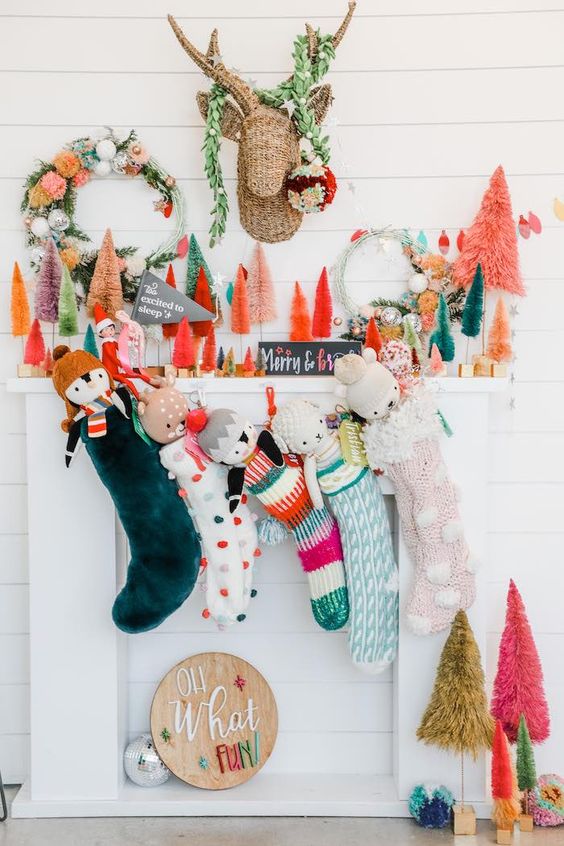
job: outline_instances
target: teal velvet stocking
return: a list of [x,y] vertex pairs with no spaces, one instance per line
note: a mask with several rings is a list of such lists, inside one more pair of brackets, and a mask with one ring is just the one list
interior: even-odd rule
[[201,552],[196,531],[174,481],[170,480],[159,459],[160,445],[153,442],[148,444],[136,434],[131,420],[124,417],[114,406],[106,412],[107,435],[93,439],[88,437],[86,420],[81,425],[81,437],[100,478],[110,493],[130,543],[131,554],[126,583],[114,602],[112,614],[116,626],[125,632],[136,633],[155,628],[182,604],[192,591],[198,574]]

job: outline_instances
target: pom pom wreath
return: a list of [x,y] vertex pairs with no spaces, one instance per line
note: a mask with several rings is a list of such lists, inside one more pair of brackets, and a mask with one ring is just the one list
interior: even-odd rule
[[311,329],[311,319],[308,306],[307,301],[299,282],[296,281],[291,305],[290,320],[290,331],[289,340],[298,342],[301,341],[312,341],[313,337]]
[[366,329],[364,345],[365,348],[372,348],[376,353],[377,357],[379,357],[383,344],[382,337],[379,331],[374,317],[371,317],[368,321]]
[[28,201],[30,208],[36,209],[45,207],[51,203],[52,199],[49,193],[43,188],[38,181],[28,192]]
[[564,779],[557,774],[546,774],[539,777],[535,791],[531,794],[530,803],[530,809],[535,824],[539,826],[555,826],[564,824]]
[[231,306],[231,331],[237,334],[248,334],[250,331],[250,321],[246,281],[243,266],[239,264],[236,275]]
[[289,535],[288,531],[282,522],[272,516],[268,516],[259,522],[257,526],[257,530],[259,543],[269,546],[275,546],[285,541]]
[[194,367],[195,363],[195,357],[193,339],[192,333],[187,318],[183,317],[179,324],[178,332],[174,344],[172,356],[172,363],[175,367],[184,369]]
[[[195,302],[210,312],[213,311],[213,303],[210,289],[204,269],[200,267],[195,290],[194,299]],[[205,321],[197,321],[193,322],[192,327],[193,334],[199,338],[207,337],[208,332],[211,325],[211,320]]]
[[306,163],[301,165],[290,174],[287,180],[288,198],[290,205],[295,209],[303,213],[315,213],[323,211],[325,207],[333,201],[337,187],[335,176],[329,167],[315,163]]
[[476,337],[479,333],[481,328],[484,302],[484,283],[481,265],[478,264],[472,283],[467,295],[466,300],[462,314],[461,327],[461,333],[468,337]]
[[548,708],[543,687],[543,677],[541,664],[526,613],[524,603],[514,582],[510,580],[504,629],[502,635],[499,650],[497,673],[494,682],[491,706],[491,712],[495,718],[501,720],[505,732],[512,743],[516,741],[521,713],[525,716],[532,743],[540,743],[547,739],[550,733],[550,722]]
[[483,197],[481,206],[470,228],[466,231],[461,251],[454,264],[454,280],[456,284],[467,287],[472,281],[477,265],[481,264],[486,289],[497,288],[521,296],[526,295],[519,267],[517,237],[510,196],[503,169],[500,165],[491,177],[489,186]]
[[331,294],[328,281],[328,277],[326,267],[323,267],[316,287],[314,311],[312,321],[312,334],[314,338],[322,339],[331,337],[331,327],[333,311]]
[[87,327],[84,339],[83,349],[93,355],[97,358],[99,358],[99,351],[97,346],[95,334],[91,324],[89,323]]
[[79,332],[78,317],[78,310],[74,286],[68,268],[64,265],[59,297],[58,309],[59,317],[59,334],[64,337],[76,336]]
[[479,650],[465,612],[459,609],[455,617],[448,637],[441,654],[431,698],[417,730],[417,737],[425,743],[458,753],[469,752],[475,759],[481,749],[490,749],[493,733],[493,720],[488,712],[484,683],[484,677]]
[[40,366],[45,357],[46,351],[43,337],[39,321],[36,317],[31,326],[30,332],[25,345],[24,354],[24,364],[29,364],[35,366]]
[[274,287],[270,270],[262,244],[257,242],[254,249],[248,273],[247,283],[250,323],[255,324],[262,324],[276,319],[277,312]]
[[201,369],[205,372],[213,372],[216,367],[216,340],[214,327],[212,323],[209,329],[204,343]]
[[491,326],[488,334],[487,355],[497,362],[506,362],[511,361],[513,354],[512,347],[510,341],[510,327],[509,318],[504,300],[500,296],[497,301]]
[[22,337],[27,335],[30,330],[30,311],[28,298],[23,277],[19,266],[16,261],[13,269],[11,291],[11,333],[13,337]]
[[37,281],[35,297],[35,317],[48,322],[55,323],[58,318],[58,304],[60,287],[62,275],[62,265],[53,239],[49,239],[46,244],[46,251],[43,257]]
[[432,334],[429,343],[429,349],[434,343],[438,347],[444,362],[449,362],[453,360],[455,355],[455,344],[451,333],[449,311],[444,295],[441,293],[439,296],[438,306],[436,314],[436,329]]
[[[163,338],[170,339],[175,338],[178,330],[178,323],[173,323],[171,324],[163,324]],[[172,264],[169,263],[165,280],[168,285],[176,290],[176,283],[174,271]]]
[[107,228],[97,258],[87,298],[87,308],[90,314],[93,314],[95,303],[100,304],[110,318],[115,318],[116,312],[123,309],[123,295],[118,260],[115,250],[111,230]]
[[451,792],[443,785],[418,784],[413,790],[409,798],[408,808],[411,815],[419,825],[425,828],[434,829],[444,828],[449,824],[451,816],[451,810],[454,803],[454,798]]

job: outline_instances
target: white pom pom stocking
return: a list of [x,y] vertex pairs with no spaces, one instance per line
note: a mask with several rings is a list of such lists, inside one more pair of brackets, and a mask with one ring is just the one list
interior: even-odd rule
[[227,469],[213,462],[203,462],[184,450],[182,440],[163,447],[160,451],[161,463],[177,481],[181,493],[185,494],[184,500],[201,538],[206,581],[206,606],[202,615],[212,618],[221,626],[243,621],[250,599],[255,593],[252,589],[252,578],[254,559],[257,552],[257,534],[253,516],[247,506],[241,505],[235,515],[230,514],[227,493]]

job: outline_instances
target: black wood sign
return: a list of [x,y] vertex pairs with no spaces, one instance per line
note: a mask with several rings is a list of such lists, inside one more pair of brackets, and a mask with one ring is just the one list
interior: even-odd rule
[[336,360],[349,353],[361,354],[361,343],[357,341],[281,342],[261,342],[258,348],[263,350],[266,362],[265,370],[268,375],[313,376],[329,376],[333,375],[334,364]]

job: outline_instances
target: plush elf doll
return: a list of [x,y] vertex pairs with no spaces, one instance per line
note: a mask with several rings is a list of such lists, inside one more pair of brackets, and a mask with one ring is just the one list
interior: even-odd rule
[[[124,387],[113,393],[114,381],[97,358],[83,350],[70,351],[65,345],[54,350],[53,385],[65,403],[67,415],[61,426],[76,441],[82,440],[100,478],[110,493],[129,541],[131,554],[126,583],[114,603],[112,615],[117,626],[125,632],[139,632],[154,628],[179,607],[191,592],[197,577],[201,555],[200,547],[192,521],[177,492],[176,486],[164,473],[159,460],[158,445],[141,438],[134,429],[130,413],[132,401]],[[87,503],[85,503],[85,533],[90,532]],[[118,399],[124,401],[121,410],[116,407]]]
[[328,630],[338,629],[346,624],[349,614],[349,607],[339,531],[334,519],[324,507],[316,509],[309,495],[301,467],[287,464],[271,433],[265,429],[259,435],[251,423],[231,410],[218,409],[211,412],[206,425],[198,436],[200,446],[213,460],[229,466],[228,481],[230,513],[235,513],[244,496],[243,487],[258,498],[268,513],[282,522],[292,533],[296,541],[302,566],[308,577],[313,614],[319,625]]
[[257,593],[252,589],[253,567],[257,550],[257,534],[253,515],[245,505],[241,505],[234,516],[230,511],[226,497],[227,487],[227,470],[211,460],[200,450],[194,433],[205,425],[208,416],[203,408],[190,411],[184,395],[174,388],[174,376],[169,376],[165,387],[154,391],[146,390],[142,395],[137,409],[141,425],[147,434],[160,445],[160,461],[179,486],[179,492],[199,532],[203,553],[202,564],[206,581],[206,606],[202,616],[212,618],[221,626],[244,621],[250,598]]
[[340,530],[351,610],[349,646],[354,663],[365,672],[378,673],[387,668],[396,656],[398,635],[398,575],[393,553],[390,530],[383,497],[376,477],[360,456],[356,464],[345,460],[339,434],[329,431],[324,417],[316,406],[304,400],[293,400],[280,407],[272,421],[272,430],[279,443],[285,444],[286,451],[304,455],[305,476],[311,498],[316,508],[323,505],[322,492],[327,495]]
[[118,356],[118,341],[116,337],[116,327],[115,323],[97,302],[94,306],[94,314],[96,329],[102,345],[102,363],[114,380],[126,386],[137,399],[139,398],[137,390],[131,379],[138,378],[151,385],[158,386],[159,382],[142,372],[140,368],[130,371],[126,371]]
[[411,389],[400,399],[396,381],[389,371],[379,363],[373,350],[366,349],[362,357],[352,354],[344,356],[335,364],[335,376],[345,387],[345,397],[349,408],[366,421],[363,436],[370,467],[383,469],[393,482],[403,535],[415,567],[415,580],[407,605],[407,621],[413,633],[423,635],[440,631],[449,627],[458,609],[466,609],[473,603],[475,595],[474,567],[465,541],[454,487],[442,457],[439,442],[443,427],[433,397],[422,384]]

